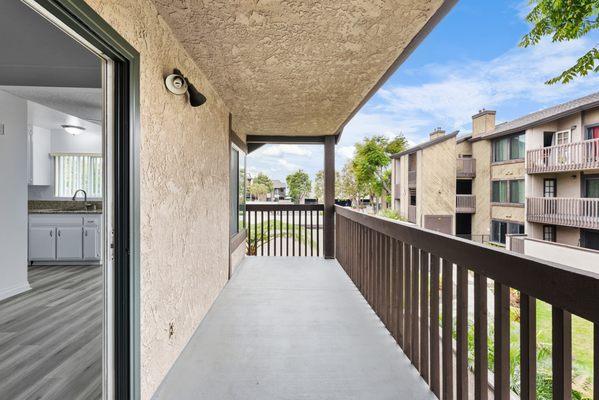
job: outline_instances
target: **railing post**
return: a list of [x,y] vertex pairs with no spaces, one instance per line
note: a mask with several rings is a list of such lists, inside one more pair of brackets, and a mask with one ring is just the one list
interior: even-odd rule
[[335,149],[335,136],[325,136],[324,151],[324,210],[323,231],[324,259],[330,259],[335,257],[334,250],[334,210],[335,188],[335,157],[334,153]]

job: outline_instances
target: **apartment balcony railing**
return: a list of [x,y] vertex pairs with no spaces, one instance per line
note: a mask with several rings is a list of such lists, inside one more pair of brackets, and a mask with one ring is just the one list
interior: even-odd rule
[[416,223],[416,206],[410,205],[408,207],[408,221],[412,223]]
[[285,204],[246,204],[247,255],[260,256],[320,256],[322,252],[322,233],[324,204],[305,205]]
[[[599,324],[599,307],[596,295],[599,291],[599,275],[566,267],[409,225],[375,217],[341,207],[336,207],[336,258],[342,266],[437,397],[445,399],[486,399],[489,390],[488,325],[493,323],[493,390],[495,399],[511,398],[510,369],[510,325],[519,323],[520,339],[517,343],[520,358],[519,379],[520,398],[536,398],[537,345],[536,298],[552,306],[552,387],[554,399],[566,399],[572,396],[572,314]],[[519,322],[512,322],[510,315],[510,293],[512,289],[519,292]],[[469,331],[474,336],[474,369],[469,368]],[[469,374],[474,376],[473,394],[469,386]],[[488,299],[492,296],[493,311],[488,310]],[[594,367],[595,383],[599,377],[599,368]],[[473,321],[469,320],[469,306],[473,309]],[[473,282],[473,295],[469,293],[469,281]],[[596,337],[593,348],[598,345]]]
[[457,178],[474,178],[476,175],[476,159],[470,158],[457,158]]
[[593,229],[599,229],[599,198],[571,198],[549,197],[531,197],[527,199],[527,221],[532,222],[560,225],[573,227]]
[[401,197],[401,189],[400,184],[395,184],[394,190],[395,194],[395,199],[400,199]]
[[412,170],[408,171],[408,187],[412,188],[416,186],[417,176],[417,174],[415,170]]
[[530,150],[527,151],[527,172],[532,174],[535,173],[560,172],[567,171],[593,169],[599,169],[599,139],[593,139],[584,141]]
[[456,213],[476,213],[476,196],[471,194],[456,194]]

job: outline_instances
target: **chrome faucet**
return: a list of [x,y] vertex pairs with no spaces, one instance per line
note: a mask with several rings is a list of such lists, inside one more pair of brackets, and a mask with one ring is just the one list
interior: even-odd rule
[[82,192],[84,196],[84,204],[86,209],[88,209],[93,205],[87,202],[87,195],[86,191],[82,189],[77,189],[79,190],[76,190],[72,198],[72,201],[76,201],[77,196],[79,192]]

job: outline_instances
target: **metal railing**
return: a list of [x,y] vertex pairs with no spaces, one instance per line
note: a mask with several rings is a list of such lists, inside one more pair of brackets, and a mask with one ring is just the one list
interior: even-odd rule
[[529,197],[527,200],[527,221],[533,222],[583,228],[594,229],[599,229],[599,198],[573,198],[551,197]]
[[592,139],[583,141],[529,150],[527,152],[527,160],[526,165],[527,173],[541,173],[591,169],[599,169],[599,139]]
[[457,158],[457,169],[456,173],[458,178],[474,178],[476,175],[476,159],[472,158]]
[[[536,299],[549,303],[552,310],[551,350],[553,399],[570,399],[572,394],[572,313],[599,324],[599,275],[524,256],[491,246],[475,243],[406,224],[379,218],[336,206],[336,255],[339,262],[438,398],[454,399],[454,389],[458,399],[487,399],[489,389],[489,324],[493,325],[493,389],[495,399],[509,400],[512,390],[510,380],[510,324],[520,324],[520,339],[517,343],[520,359],[519,380],[520,399],[536,399],[537,344]],[[510,291],[519,291],[519,321],[510,321]],[[469,367],[469,330],[474,338],[473,349],[474,359],[473,368]],[[473,393],[469,393],[468,377],[472,372],[474,380]],[[473,299],[473,321],[469,321],[469,302]],[[595,365],[593,372],[595,383],[599,378],[599,365]],[[493,311],[489,314],[488,297],[493,296]],[[473,296],[469,297],[469,281],[473,281]],[[599,345],[596,335],[594,349]]]
[[247,255],[260,256],[320,256],[323,250],[322,233],[324,204],[305,205],[285,204],[246,204]]
[[465,194],[456,194],[456,213],[476,213],[476,196],[471,194],[463,195]]
[[410,205],[408,207],[408,221],[412,223],[416,223],[416,206]]

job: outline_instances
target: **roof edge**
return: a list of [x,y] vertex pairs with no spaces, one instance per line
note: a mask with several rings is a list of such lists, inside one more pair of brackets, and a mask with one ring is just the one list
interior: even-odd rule
[[391,158],[394,159],[400,158],[402,156],[410,154],[415,152],[421,150],[425,149],[434,145],[445,141],[449,139],[454,138],[459,134],[459,129],[450,133],[430,141],[428,141],[412,147],[399,153],[391,155]]

